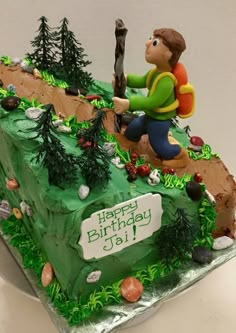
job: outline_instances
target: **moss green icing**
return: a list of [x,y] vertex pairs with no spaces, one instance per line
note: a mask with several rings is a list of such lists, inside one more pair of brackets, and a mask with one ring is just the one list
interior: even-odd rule
[[[73,326],[90,317],[92,313],[100,310],[105,306],[109,304],[120,303],[121,299],[120,288],[121,280],[105,287],[101,286],[98,290],[91,293],[85,302],[81,299],[77,300],[72,300],[63,292],[61,287],[56,278],[55,277],[48,287],[45,288],[47,293],[55,307],[63,317],[67,320],[69,325]],[[22,220],[17,220],[13,215],[10,218],[2,223],[2,228],[5,234],[11,236],[11,240],[10,242],[13,246],[17,247],[23,258],[23,263],[25,268],[33,270],[38,278],[39,285],[41,285],[41,272],[46,261],[46,257],[41,252],[28,232],[27,232]],[[136,272],[135,277],[141,281],[144,286],[154,282],[156,279],[160,279],[164,277],[168,277],[170,272],[180,267],[181,263],[177,258],[166,266],[160,262],[152,265],[148,265],[146,268]]]
[[[85,319],[89,318],[92,313],[98,311],[108,304],[120,303],[121,299],[120,290],[120,286],[121,280],[105,287],[101,286],[98,291],[93,291],[84,303],[81,299],[77,300],[72,300],[63,292],[61,287],[56,278],[55,277],[49,286],[45,288],[52,302],[61,315],[66,318],[66,319],[71,326],[79,324]],[[17,220],[13,215],[10,218],[2,223],[2,228],[5,234],[11,236],[11,244],[17,247],[23,258],[24,267],[33,270],[39,279],[39,285],[41,285],[40,278],[42,269],[46,261],[46,256],[43,255],[33,240],[30,234],[27,232],[22,220]],[[166,265],[160,262],[150,265],[146,265],[145,269],[142,269],[136,272],[135,277],[142,282],[144,286],[148,285],[156,280],[161,284],[162,278],[166,278],[169,280],[168,287],[174,282],[172,276],[168,274],[174,270],[178,269],[182,264],[182,262],[176,258]],[[201,220],[202,230],[209,232],[212,227],[212,223],[214,215],[214,208],[208,203],[206,199],[203,199],[200,204],[199,211],[201,215]],[[197,243],[206,236],[202,232],[197,241]]]
[[[199,203],[195,203],[190,200],[182,186],[172,186],[167,189],[164,182],[155,187],[150,187],[144,179],[139,178],[135,184],[131,184],[125,180],[127,176],[125,170],[119,170],[111,164],[112,180],[105,189],[94,189],[85,200],[81,201],[77,193],[79,186],[85,182],[78,171],[77,181],[71,186],[67,186],[63,189],[48,185],[47,170],[35,163],[32,159],[37,148],[39,141],[33,138],[35,134],[28,130],[36,125],[33,121],[26,119],[23,112],[15,111],[0,120],[0,158],[1,162],[0,169],[0,186],[2,190],[1,196],[9,201],[12,207],[19,207],[21,201],[26,201],[33,211],[32,217],[24,215],[24,225],[31,234],[33,238],[47,260],[51,262],[62,289],[69,297],[85,299],[97,288],[108,285],[125,277],[156,263],[157,258],[156,243],[157,232],[143,241],[132,245],[120,251],[99,259],[84,260],[82,248],[78,243],[80,237],[82,221],[96,211],[113,206],[119,203],[150,192],[161,194],[163,207],[162,224],[166,224],[172,219],[177,207],[185,209],[187,214],[198,223],[199,219],[198,213]],[[79,156],[81,152],[76,145],[76,140],[72,137],[60,134],[60,139],[69,153]],[[100,270],[102,274],[100,280],[94,284],[88,284],[85,279],[93,270]],[[6,190],[5,178],[16,178],[20,185],[19,189],[15,191]]]

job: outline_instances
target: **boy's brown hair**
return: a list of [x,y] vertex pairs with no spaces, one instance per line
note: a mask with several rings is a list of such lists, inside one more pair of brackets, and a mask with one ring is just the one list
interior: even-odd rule
[[161,37],[163,41],[163,42],[169,49],[172,53],[172,55],[169,61],[170,66],[173,68],[178,61],[182,53],[186,48],[185,40],[181,34],[173,29],[162,28],[160,29],[155,29],[153,33],[154,37]]

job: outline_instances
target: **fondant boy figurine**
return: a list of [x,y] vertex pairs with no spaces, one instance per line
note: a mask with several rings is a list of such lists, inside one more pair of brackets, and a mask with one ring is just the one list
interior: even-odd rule
[[170,138],[168,134],[171,123],[171,119],[176,116],[177,102],[174,91],[175,83],[172,76],[167,74],[172,72],[172,70],[178,61],[182,53],[186,49],[185,41],[181,34],[172,29],[157,29],[153,32],[153,36],[146,42],[145,58],[148,63],[155,65],[155,68],[151,70],[143,76],[139,76],[130,74],[126,77],[127,87],[138,88],[148,88],[148,96],[132,96],[128,99],[122,99],[117,97],[113,97],[114,109],[117,114],[121,114],[128,110],[133,111],[138,110],[142,110],[146,113],[144,115],[136,118],[129,124],[124,134],[130,141],[138,142],[143,134],[148,134],[150,144],[157,156],[162,159],[163,165],[174,167],[182,167],[186,165],[188,160],[188,154],[177,142],[174,144],[169,142]]

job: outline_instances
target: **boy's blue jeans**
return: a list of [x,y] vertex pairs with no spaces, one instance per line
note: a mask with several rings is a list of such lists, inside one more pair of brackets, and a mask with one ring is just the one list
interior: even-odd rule
[[149,141],[151,146],[158,156],[159,158],[163,159],[168,160],[173,158],[180,153],[180,146],[177,144],[170,144],[168,140],[168,134],[171,123],[171,120],[156,120],[146,115],[144,115],[134,119],[128,126],[124,134],[130,141],[138,142],[143,134],[148,134]]

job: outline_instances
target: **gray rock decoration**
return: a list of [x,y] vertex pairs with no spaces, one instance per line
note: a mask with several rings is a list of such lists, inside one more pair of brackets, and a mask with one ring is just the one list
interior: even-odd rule
[[32,210],[30,206],[24,201],[23,200],[20,204],[20,208],[22,213],[27,215],[28,216],[32,216]]
[[30,119],[35,121],[39,120],[40,117],[44,111],[43,109],[32,107],[28,108],[25,112],[25,116]]
[[7,200],[2,200],[0,203],[0,220],[5,219],[6,219],[10,216],[11,212],[11,209],[9,204]]
[[30,65],[24,60],[20,63],[21,68],[23,71],[28,73],[33,74],[34,67]]
[[54,127],[58,127],[62,125],[63,124],[63,120],[61,119],[60,119],[53,121],[53,123]]
[[108,155],[109,157],[110,155],[110,157],[115,155],[115,143],[107,142],[103,144],[103,146]]
[[97,270],[98,271],[94,271],[89,274],[86,280],[87,283],[94,283],[98,282],[100,278],[102,273],[101,271]]
[[232,238],[225,236],[221,236],[223,237],[216,238],[214,241],[212,248],[215,250],[221,250],[231,247],[233,245],[234,241]]
[[193,251],[192,256],[193,261],[197,262],[201,264],[210,264],[213,259],[213,254],[211,250],[205,247],[201,246],[196,246]]
[[90,188],[86,185],[83,185],[83,184],[79,187],[78,194],[80,199],[82,200],[86,199],[90,192]]
[[57,127],[57,131],[61,133],[71,133],[72,131],[73,130],[69,127],[64,125],[60,125]]
[[6,88],[6,90],[10,93],[11,93],[15,94],[16,92],[16,88],[13,84],[9,84]]
[[21,62],[21,58],[17,57],[13,57],[11,60],[11,65],[15,66],[13,65],[19,65]]
[[22,213],[25,214],[26,213],[27,203],[25,201],[21,201],[23,202],[20,202],[20,208]]

